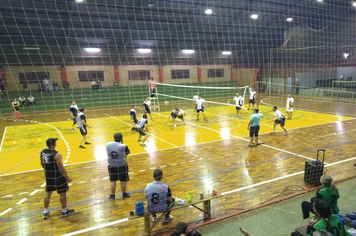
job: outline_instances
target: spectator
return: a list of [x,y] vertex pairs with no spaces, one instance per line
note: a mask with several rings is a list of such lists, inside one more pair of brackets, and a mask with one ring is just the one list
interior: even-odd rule
[[28,103],[29,106],[34,106],[35,104],[35,98],[30,94],[28,98],[27,97]]
[[39,93],[43,93],[44,91],[44,85],[40,82],[39,81],[38,86]]
[[96,82],[97,84],[97,88],[98,90],[102,90],[101,82],[98,78]]
[[97,89],[97,82],[93,79],[91,82],[91,88],[93,89]]
[[186,235],[189,236],[201,236],[201,233],[196,229],[192,229],[188,231]]
[[59,83],[53,82],[53,90],[56,92],[58,92],[60,88],[58,84]]
[[23,85],[23,92],[26,93],[28,92],[28,86],[27,82],[24,82]]
[[70,82],[67,81],[63,82],[63,88],[69,88],[69,83]]
[[26,98],[24,96],[20,96],[18,100],[20,102],[21,106],[24,106],[22,107],[26,106]]
[[152,215],[152,222],[157,222],[157,213],[164,212],[165,216],[162,222],[166,223],[170,222],[173,218],[170,214],[170,208],[174,203],[174,199],[172,195],[171,191],[168,185],[162,183],[163,175],[163,171],[157,168],[153,173],[154,182],[148,184],[145,189],[145,195],[147,202],[147,209]]
[[176,226],[176,228],[177,232],[179,230],[183,231],[184,235],[186,232],[188,227],[186,223],[182,222],[179,222]]
[[43,80],[44,92],[51,92],[50,82],[46,76],[45,76]]
[[298,95],[299,94],[300,84],[297,78],[295,81],[295,94]]
[[149,80],[149,87],[150,93],[150,97],[154,97],[156,92],[156,82],[152,76],[151,80]]
[[113,85],[115,88],[119,87],[119,85],[118,81],[114,80]]
[[316,199],[321,199],[325,201],[330,205],[332,213],[334,214],[338,214],[339,213],[339,209],[337,205],[337,201],[339,197],[339,193],[338,190],[334,184],[333,185],[332,178],[328,175],[323,175],[320,180],[320,181],[323,186],[324,187],[316,192],[316,196],[311,199],[311,202],[303,201],[301,206],[302,208],[303,215],[303,219],[309,218],[309,212],[315,213],[313,209],[313,204]]
[[[332,214],[330,206],[326,201],[320,199],[316,199],[314,203],[314,208],[315,212],[320,218],[319,220],[315,221],[311,221],[307,228],[307,232],[306,236],[308,236],[313,235],[315,231],[320,230],[325,230],[333,235],[341,236],[345,236],[349,235],[347,234],[341,221],[336,215]],[[303,236],[303,235],[297,232],[293,232],[290,236]]]

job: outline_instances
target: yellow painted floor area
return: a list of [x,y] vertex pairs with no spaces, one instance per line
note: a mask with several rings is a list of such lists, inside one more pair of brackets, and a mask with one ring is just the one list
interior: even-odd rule
[[[155,151],[183,146],[193,146],[197,144],[248,136],[247,124],[251,113],[249,110],[243,110],[241,119],[235,117],[236,112],[234,107],[220,107],[208,108],[205,113],[209,120],[204,122],[202,114],[198,123],[193,109],[186,111],[186,117],[187,125],[183,125],[177,118],[177,128],[173,127],[172,121],[168,121],[169,112],[157,113],[152,114],[154,121],[148,121],[149,134],[146,148],[140,147],[137,133],[131,131],[132,123],[129,116],[114,117],[109,114],[102,118],[91,119],[87,117],[88,124],[94,128],[88,130],[88,141],[93,143],[83,150],[78,147],[81,136],[79,130],[71,131],[72,121],[68,121],[48,123],[36,123],[32,121],[20,121],[29,123],[29,125],[13,126],[7,126],[0,155],[0,175],[12,174],[41,169],[39,156],[39,152],[44,148],[46,139],[52,137],[58,137],[57,150],[63,154],[65,164],[74,164],[97,160],[103,160],[107,159],[105,148],[107,142],[112,141],[114,132],[121,132],[124,136],[124,141],[131,150],[131,154],[146,153],[154,153]],[[341,116],[295,110],[293,114],[293,120],[286,120],[286,129],[293,129],[352,119],[352,117]],[[273,118],[271,107],[260,106],[260,112],[265,116],[261,121],[261,134],[272,132]],[[154,156],[148,159],[154,162]],[[286,115],[285,110],[280,110]],[[282,130],[278,127],[277,131]],[[283,135],[279,133],[275,135]]]

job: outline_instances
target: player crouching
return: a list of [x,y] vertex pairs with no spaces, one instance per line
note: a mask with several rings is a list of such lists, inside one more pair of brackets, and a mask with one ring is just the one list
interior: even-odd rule
[[172,118],[172,121],[174,125],[174,129],[176,126],[176,118],[177,118],[181,119],[184,124],[186,124],[185,120],[184,119],[185,114],[184,110],[178,108],[174,109],[171,113],[171,114],[168,119]]

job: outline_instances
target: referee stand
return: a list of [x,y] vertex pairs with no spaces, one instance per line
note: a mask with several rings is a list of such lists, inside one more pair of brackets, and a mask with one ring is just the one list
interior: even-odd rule
[[[160,112],[160,108],[159,103],[158,94],[157,96],[158,92],[157,87],[153,89],[152,89],[149,88],[149,98],[151,102],[151,107],[153,111],[157,112],[158,109],[158,112]],[[152,94],[151,91],[151,90],[152,90]]]

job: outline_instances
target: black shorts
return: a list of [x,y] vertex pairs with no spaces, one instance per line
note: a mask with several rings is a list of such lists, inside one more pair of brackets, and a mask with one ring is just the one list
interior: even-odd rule
[[177,118],[182,119],[183,117],[183,115],[177,115],[176,113],[172,112],[171,114],[172,118],[175,118],[173,119]]
[[61,177],[54,179],[56,178],[46,178],[46,191],[49,192],[56,191],[59,193],[63,193],[69,190],[69,187],[67,182],[64,176],[61,176]]
[[19,111],[21,109],[19,107],[15,107],[14,110],[15,111]]
[[236,106],[236,110],[241,110],[241,107]]
[[252,136],[258,137],[258,133],[260,128],[260,126],[251,126],[250,129],[250,137],[254,137]]
[[109,178],[111,182],[117,181],[124,182],[130,181],[129,180],[129,169],[127,163],[126,165],[118,167],[108,165]]
[[147,106],[145,106],[145,112],[148,114],[152,113],[151,112],[149,107]]
[[134,127],[130,130],[138,132],[140,135],[145,136],[146,135],[145,131],[141,128]]
[[284,127],[285,123],[285,118],[284,118],[280,120],[276,119],[275,122],[276,124],[280,124],[281,127]]
[[[77,122],[76,118],[73,118],[73,125],[77,123]],[[73,116],[74,116],[74,115],[73,114]],[[75,117],[76,117],[76,116],[75,115]]]
[[84,127],[78,128],[80,129],[80,133],[84,136],[85,135],[87,135],[87,130],[86,126],[82,126]]
[[138,120],[137,121],[136,115],[129,115],[131,116],[131,120],[136,124],[137,124]]
[[255,99],[249,99],[249,103],[254,105],[255,103]]

